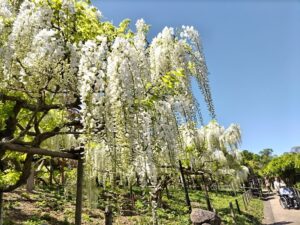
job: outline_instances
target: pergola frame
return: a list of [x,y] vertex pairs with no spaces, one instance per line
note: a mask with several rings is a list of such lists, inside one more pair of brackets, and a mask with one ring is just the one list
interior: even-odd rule
[[[83,178],[84,168],[83,164],[84,160],[83,158],[84,152],[84,148],[83,146],[63,152],[52,151],[50,150],[40,148],[21,146],[16,144],[8,143],[3,143],[2,146],[11,151],[33,154],[44,156],[49,156],[59,158],[65,158],[75,160],[77,160],[77,180],[76,199],[75,220],[75,225],[81,225],[82,204],[83,188]],[[1,203],[0,203],[2,206],[2,199],[1,197]],[[0,220],[0,225],[1,225],[1,221]],[[1,208],[0,211],[2,211]]]

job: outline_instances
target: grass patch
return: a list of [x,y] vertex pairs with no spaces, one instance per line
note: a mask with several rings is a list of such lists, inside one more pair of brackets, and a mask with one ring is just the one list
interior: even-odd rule
[[[64,198],[63,194],[53,190],[40,190],[28,196],[22,191],[18,193],[10,193],[11,197],[7,200],[5,206],[6,216],[4,224],[8,225],[13,224],[25,224],[29,225],[46,224],[61,225],[72,224],[74,221],[74,202]],[[123,224],[132,225],[147,225],[152,224],[152,213],[150,203],[149,191],[134,186],[133,191],[133,196],[129,194],[129,190],[120,188],[107,191],[99,190],[99,196],[97,209],[92,209],[84,208],[82,216],[83,224],[88,225],[94,225],[104,223],[104,218],[103,211],[108,204],[112,206],[113,212],[114,224],[119,225]],[[236,224],[243,225],[260,225],[263,217],[263,202],[258,199],[252,199],[246,210],[240,193],[233,197],[231,192],[210,192],[209,196],[212,206],[221,218],[224,225],[230,225],[235,223],[231,215],[228,202],[232,202],[235,210],[236,218]],[[187,225],[192,223],[189,220],[189,212],[185,202],[185,197],[183,189],[179,188],[169,188],[169,199],[164,191],[161,204],[157,211],[158,220],[160,225]],[[198,208],[207,209],[205,194],[203,191],[193,190],[189,190],[189,194],[193,209]],[[238,214],[235,203],[235,199],[237,199],[242,213]],[[124,215],[130,211],[131,215]]]
[[[242,194],[237,194],[236,196],[232,196],[226,192],[214,193],[209,192],[209,196],[211,203],[212,207],[216,210],[218,214],[221,218],[223,223],[227,225],[234,224],[234,221],[229,208],[229,203],[232,202],[234,209],[236,217],[236,223],[246,225],[260,225],[263,217],[263,202],[259,199],[253,198],[247,207],[246,211],[242,198]],[[161,224],[174,224],[178,225],[189,224],[189,218],[188,209],[185,205],[185,201],[184,192],[181,190],[171,190],[172,198],[169,199],[165,196],[163,196],[163,201],[165,205],[165,209],[160,209],[162,212],[158,215],[160,216]],[[189,193],[193,208],[198,208],[207,209],[207,207],[205,195],[203,191],[190,190]],[[235,202],[237,198],[241,212],[241,214],[238,214]]]

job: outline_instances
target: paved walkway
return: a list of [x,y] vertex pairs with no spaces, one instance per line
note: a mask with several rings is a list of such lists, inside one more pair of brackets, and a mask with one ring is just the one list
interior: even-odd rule
[[292,209],[283,209],[280,204],[279,201],[279,196],[275,194],[271,194],[265,198],[264,205],[264,217],[263,224],[266,225],[300,225],[300,210]]

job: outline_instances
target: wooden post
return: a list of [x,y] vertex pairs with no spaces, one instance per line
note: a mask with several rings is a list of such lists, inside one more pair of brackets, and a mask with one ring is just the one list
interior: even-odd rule
[[66,161],[63,157],[60,163],[60,167],[61,179],[61,185],[64,186],[65,182],[65,170],[64,172],[65,169]]
[[245,198],[245,194],[242,195],[242,196],[245,209],[246,211],[247,209],[247,204]]
[[[213,179],[212,174],[209,174],[211,182],[212,183],[213,183]],[[209,191],[215,191],[213,190],[209,189],[211,190]]]
[[235,201],[238,213],[241,214],[241,213],[238,201],[236,198]]
[[247,205],[249,203],[248,192],[247,190],[244,194],[246,202]]
[[129,185],[130,197],[132,200],[133,196],[133,191],[132,184],[130,182]]
[[136,207],[135,206],[135,204],[133,190],[131,182],[129,182],[129,187],[130,195],[130,199],[132,208]]
[[218,215],[218,211],[214,208],[213,207],[213,212],[217,215]]
[[51,187],[53,184],[53,179],[54,165],[53,167],[54,162],[52,158],[51,158],[49,162],[50,169],[49,172],[49,183]]
[[112,210],[111,206],[106,206],[105,211],[105,225],[112,225],[113,223]]
[[183,184],[184,188],[185,194],[186,203],[188,207],[190,212],[192,211],[191,204],[188,192],[188,190],[185,179],[183,171],[183,169],[182,164],[180,159],[179,161],[179,167],[180,171]]
[[165,190],[166,188],[166,194],[168,199],[172,198],[171,197],[169,191],[168,186],[167,184]]
[[236,219],[233,207],[232,202],[229,203],[229,204],[231,215],[232,216],[235,223],[236,225]]
[[83,186],[83,160],[80,156],[78,160],[77,177],[77,182],[76,199],[76,203],[75,220],[75,225],[81,225],[81,220],[82,208],[82,204]]
[[205,180],[204,174],[202,174],[202,179],[204,184],[205,192],[205,196],[208,210],[211,211],[213,211],[213,209],[211,205],[208,193],[208,191]]
[[259,189],[260,193],[260,199],[264,198],[263,197],[263,195],[262,188]]
[[3,192],[0,192],[0,225],[3,225]]
[[231,183],[230,185],[232,190],[233,196],[236,196],[236,191],[234,185]]
[[211,205],[210,200],[208,195],[205,196],[207,205],[209,211],[213,211],[213,209]]

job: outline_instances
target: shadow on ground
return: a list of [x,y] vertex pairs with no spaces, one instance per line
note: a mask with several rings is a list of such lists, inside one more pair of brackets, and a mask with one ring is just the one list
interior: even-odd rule
[[[241,225],[247,222],[247,224],[260,225],[262,225],[262,223],[255,217],[250,214],[246,213],[248,212],[241,211],[241,214],[236,213],[236,222],[234,222],[238,225]],[[218,214],[222,217],[220,218],[225,218],[226,216],[231,214],[231,212],[229,208],[223,208],[218,210]]]
[[284,221],[280,221],[282,222],[277,222],[271,225],[284,225],[293,223],[294,222]]
[[[10,221],[12,221],[12,220],[20,224],[23,224],[24,221],[31,221],[31,224],[36,224],[38,223],[34,220],[38,220],[40,222],[41,219],[45,219],[43,220],[49,222],[49,224],[62,225],[67,225],[71,224],[65,221],[61,221],[54,217],[49,215],[46,217],[45,215],[45,218],[41,217],[41,215],[37,214],[28,215],[21,210],[20,209],[16,209],[12,212],[7,214],[6,223],[7,224],[16,224]],[[46,222],[45,224],[47,224]]]
[[263,201],[267,201],[275,198],[274,195],[275,197],[275,193],[268,193],[267,192],[263,193],[262,201],[263,199]]

